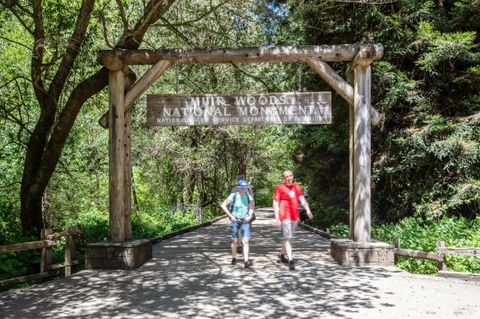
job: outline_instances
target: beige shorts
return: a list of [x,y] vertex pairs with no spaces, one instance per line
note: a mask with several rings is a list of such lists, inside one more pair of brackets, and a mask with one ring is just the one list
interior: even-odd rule
[[295,231],[297,227],[298,221],[286,220],[281,221],[283,237],[285,239],[292,239],[294,236]]

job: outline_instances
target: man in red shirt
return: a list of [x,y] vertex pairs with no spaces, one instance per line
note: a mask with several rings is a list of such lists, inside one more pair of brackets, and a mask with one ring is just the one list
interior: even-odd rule
[[287,170],[283,174],[284,182],[276,186],[274,194],[273,203],[274,210],[277,227],[281,227],[283,233],[283,237],[279,259],[286,264],[288,262],[290,271],[295,269],[295,264],[293,259],[291,242],[299,219],[299,203],[301,203],[305,210],[309,219],[313,217],[312,213],[299,185],[294,183],[293,182],[293,173]]

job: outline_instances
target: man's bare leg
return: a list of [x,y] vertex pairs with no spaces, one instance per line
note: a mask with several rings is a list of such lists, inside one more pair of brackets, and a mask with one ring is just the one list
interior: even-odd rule
[[249,258],[249,242],[248,240],[244,240],[242,241],[243,245],[243,251],[244,261],[246,262]]
[[242,233],[239,228],[237,235],[238,240],[237,243],[237,249],[240,250],[242,249],[243,242],[242,237]]
[[291,239],[284,239],[283,244],[284,252],[285,252],[287,256],[289,261],[292,260],[293,260],[293,255],[292,250]]
[[232,240],[231,245],[231,250],[232,258],[236,258],[237,252],[237,240]]

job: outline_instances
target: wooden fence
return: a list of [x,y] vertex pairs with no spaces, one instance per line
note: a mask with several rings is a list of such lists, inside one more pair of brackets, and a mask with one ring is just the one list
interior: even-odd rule
[[[39,273],[9,279],[0,281],[0,287],[1,287],[24,282],[31,280],[44,278],[54,276],[59,273],[59,269],[64,268],[65,277],[72,275],[72,267],[80,263],[75,258],[75,245],[74,236],[80,235],[80,232],[74,229],[69,229],[63,232],[55,233],[50,229],[42,229],[41,234],[41,240],[7,245],[0,245],[0,254],[5,253],[9,253],[30,250],[41,249],[40,269]],[[52,246],[59,244],[58,239],[63,237],[65,237],[65,244],[64,263],[52,264]]]
[[445,247],[445,241],[437,241],[436,245],[437,249],[437,252],[427,252],[401,248],[400,239],[396,238],[394,245],[395,262],[397,261],[399,256],[437,261],[438,275],[444,277],[457,278],[465,280],[469,280],[480,281],[480,274],[461,272],[448,271],[445,258],[445,254],[449,254],[480,257],[480,248],[467,248]]

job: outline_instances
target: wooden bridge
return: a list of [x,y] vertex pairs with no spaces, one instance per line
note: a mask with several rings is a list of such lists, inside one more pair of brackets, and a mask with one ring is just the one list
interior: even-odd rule
[[82,271],[70,277],[0,294],[0,318],[222,318],[452,318],[477,318],[480,311],[480,285],[449,279],[427,276],[413,275],[392,267],[344,267],[335,263],[329,253],[329,240],[300,228],[294,243],[294,254],[297,261],[297,270],[291,271],[277,260],[277,256],[280,233],[273,225],[273,212],[267,209],[257,211],[258,218],[253,227],[251,255],[255,265],[245,270],[241,264],[230,266],[229,245],[229,231],[227,220],[222,220],[210,226],[162,241],[154,246],[154,258],[139,268],[129,271],[120,270],[104,271]]

